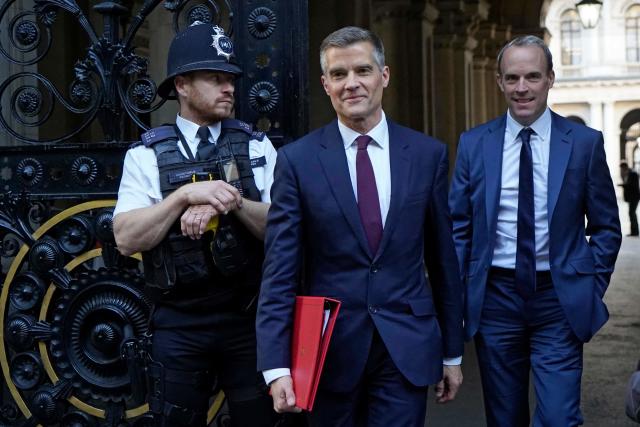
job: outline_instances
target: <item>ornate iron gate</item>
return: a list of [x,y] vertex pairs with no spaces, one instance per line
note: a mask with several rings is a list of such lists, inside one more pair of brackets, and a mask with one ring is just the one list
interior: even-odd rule
[[[139,256],[122,257],[116,249],[112,231],[112,215],[125,150],[151,122],[151,115],[164,105],[156,96],[156,84],[150,75],[148,59],[136,49],[148,50],[159,30],[149,26],[150,14],[165,14],[174,32],[196,20],[218,23],[233,37],[245,75],[236,88],[236,115],[268,133],[277,147],[306,132],[307,0],[97,0],[91,7],[90,0],[3,0],[0,10],[0,174],[0,245],[2,284],[0,295],[0,365],[2,373],[0,425],[118,426],[150,426],[146,405],[135,376],[136,352],[123,344],[143,335],[151,306],[142,289]],[[225,425],[221,393],[212,403],[209,416],[212,425]],[[66,46],[55,49],[54,40],[62,31]],[[58,58],[60,54],[75,61],[69,68]],[[138,46],[142,33],[148,34],[148,46]],[[87,40],[86,46],[78,44],[79,34]],[[158,68],[164,71],[164,55]]]

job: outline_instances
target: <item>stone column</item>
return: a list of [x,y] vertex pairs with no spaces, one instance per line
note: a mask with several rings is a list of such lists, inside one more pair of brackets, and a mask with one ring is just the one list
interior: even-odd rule
[[493,117],[492,113],[494,102],[493,96],[495,83],[495,61],[491,57],[494,45],[495,29],[496,25],[488,22],[483,22],[480,27],[476,35],[478,42],[478,46],[475,51],[473,62],[473,108],[472,127],[485,122]]
[[488,4],[483,0],[466,3],[462,1],[450,0],[442,0],[437,2],[437,6],[440,11],[440,15],[435,33],[434,47],[436,87],[435,95],[436,111],[436,120],[435,135],[450,146],[449,155],[453,167],[459,134],[470,128],[472,120],[472,91],[473,51],[478,44],[474,37],[479,21],[486,18],[488,11]]
[[620,129],[614,121],[614,102],[610,100],[604,101],[603,110],[603,128],[604,144],[607,161],[612,177],[619,177],[619,163],[621,158],[619,137]]
[[426,3],[408,0],[392,1],[386,0],[372,1],[372,11],[373,15],[372,30],[378,34],[384,42],[386,62],[390,70],[390,83],[384,94],[383,105],[386,114],[391,118],[406,126],[416,129],[424,129],[423,80],[423,61],[422,14]]
[[493,101],[491,118],[494,118],[506,112],[507,107],[504,99],[504,95],[497,84],[496,80],[496,76],[498,72],[498,68],[497,57],[499,52],[506,43],[512,39],[511,26],[498,25],[495,29],[492,51],[492,55],[493,69],[491,75],[487,77],[491,82],[489,90]]
[[589,121],[586,125],[598,130],[602,131],[604,130],[603,125],[603,108],[604,106],[602,100],[598,100],[589,103],[590,107],[590,114]]
[[435,90],[436,80],[434,70],[434,32],[436,22],[439,12],[432,3],[427,3],[423,12],[422,19],[422,51],[423,68],[422,77],[423,81],[422,86],[423,116],[423,129],[425,133],[433,135],[435,130],[436,118]]

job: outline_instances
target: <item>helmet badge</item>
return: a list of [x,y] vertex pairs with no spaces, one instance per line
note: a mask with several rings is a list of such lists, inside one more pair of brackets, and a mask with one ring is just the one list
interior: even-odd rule
[[230,38],[225,35],[223,29],[217,26],[213,27],[214,34],[212,34],[212,43],[210,46],[215,48],[219,56],[223,56],[228,61],[233,54],[233,44]]

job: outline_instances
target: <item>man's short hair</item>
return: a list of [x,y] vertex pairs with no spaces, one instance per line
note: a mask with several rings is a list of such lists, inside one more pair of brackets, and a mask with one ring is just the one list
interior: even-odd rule
[[502,74],[501,65],[502,59],[506,50],[511,47],[535,46],[541,48],[547,61],[547,73],[553,72],[553,64],[552,55],[549,49],[542,39],[533,35],[523,35],[515,38],[506,44],[500,51],[497,57],[498,73],[500,75]]
[[354,26],[350,26],[339,29],[333,32],[326,37],[321,44],[320,49],[320,62],[322,73],[325,74],[327,65],[326,60],[326,51],[330,48],[344,48],[359,42],[368,42],[372,44],[374,48],[373,56],[376,63],[381,71],[385,65],[384,46],[381,39],[376,34],[369,30]]

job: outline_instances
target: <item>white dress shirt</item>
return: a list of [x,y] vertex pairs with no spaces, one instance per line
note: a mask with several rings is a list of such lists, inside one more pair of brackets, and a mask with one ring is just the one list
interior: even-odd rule
[[[366,134],[372,139],[367,148],[367,152],[372,163],[378,195],[383,228],[388,213],[391,195],[391,181],[388,126],[384,112],[382,112],[381,121]],[[351,182],[356,201],[358,200],[357,189],[357,174],[356,167],[357,145],[356,138],[362,134],[355,131],[338,121],[338,126],[343,142],[345,149]]]
[[[156,155],[152,148],[140,145],[126,152],[116,208],[114,210],[114,217],[119,213],[150,206],[162,200]],[[273,182],[273,175],[277,154],[269,139],[265,136],[261,142],[252,138],[249,142],[249,155],[251,159],[265,157],[266,164],[260,167],[253,168],[254,180],[261,195],[261,202],[270,203],[270,189]],[[197,136],[198,125],[177,115],[176,124],[182,133],[193,155],[197,152],[199,140]],[[209,143],[216,143],[221,133],[221,123],[217,122],[209,127],[210,133]],[[182,144],[178,143],[178,148],[183,155],[188,158]]]
[[[515,269],[515,265],[517,246],[517,229],[520,151],[522,144],[519,133],[524,127],[515,120],[508,111],[504,138],[500,197],[497,222],[495,247],[493,255],[492,266]],[[549,270],[549,244],[547,198],[549,154],[550,150],[551,120],[551,114],[548,107],[539,118],[529,126],[536,133],[531,136],[530,141],[532,152],[534,191],[536,266],[537,271]]]
[[[390,205],[391,193],[390,152],[388,126],[384,112],[382,112],[381,121],[365,134],[373,138],[366,149],[372,164],[379,200],[383,227],[384,226]],[[357,201],[357,179],[356,166],[357,144],[355,140],[361,134],[348,127],[338,120],[338,128],[344,144],[353,191]],[[290,368],[278,368],[263,371],[263,375],[267,384],[283,376],[290,375]],[[445,358],[443,362],[446,365],[461,365],[462,356],[453,358]]]

